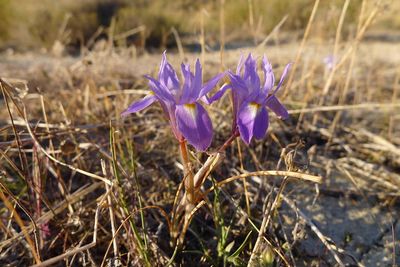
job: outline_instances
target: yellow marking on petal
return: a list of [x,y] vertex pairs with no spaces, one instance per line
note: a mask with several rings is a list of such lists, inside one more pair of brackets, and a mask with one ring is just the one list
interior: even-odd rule
[[197,112],[196,111],[196,106],[193,102],[192,104],[184,104],[185,109],[189,112],[193,119],[194,120],[195,120]]
[[261,106],[261,105],[255,102],[250,102],[249,104],[249,108],[251,113],[253,117],[255,117],[259,110]]
[[251,102],[250,101],[249,106],[253,108],[258,109],[261,105],[255,102]]
[[150,92],[146,95],[150,96],[154,96],[156,94],[152,91],[148,91]]

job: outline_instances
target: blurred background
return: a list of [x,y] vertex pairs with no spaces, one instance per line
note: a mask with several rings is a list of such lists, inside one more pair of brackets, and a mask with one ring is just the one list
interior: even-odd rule
[[[272,0],[268,1],[258,0],[223,0],[203,0],[199,1],[181,0],[174,1],[158,0],[149,1],[143,0],[130,1],[126,0],[89,0],[85,1],[63,0],[56,1],[50,0],[37,1],[33,0],[14,1],[10,0],[0,0],[0,50],[11,49],[19,51],[25,51],[31,49],[52,49],[56,41],[61,42],[69,52],[77,53],[82,45],[90,48],[100,39],[106,38],[112,34],[115,42],[120,45],[133,45],[151,48],[169,48],[177,46],[172,32],[174,28],[179,33],[184,45],[195,49],[198,45],[198,38],[202,25],[206,32],[205,37],[207,45],[212,48],[220,42],[220,6],[224,5],[225,38],[228,45],[236,46],[246,44],[250,42],[260,42],[282,19],[286,18],[280,29],[284,32],[290,32],[289,38],[300,38],[310,16],[314,0]],[[335,31],[343,4],[342,0],[321,1],[316,21],[322,22],[313,27],[320,38],[332,38]],[[400,1],[386,1],[378,20],[373,24],[372,31],[390,32],[400,30]],[[343,32],[344,36],[355,33],[361,0],[352,0],[349,5],[344,22]]]

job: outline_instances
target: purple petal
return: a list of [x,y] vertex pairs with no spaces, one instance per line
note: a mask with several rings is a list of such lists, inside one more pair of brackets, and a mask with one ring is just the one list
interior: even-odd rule
[[272,110],[278,116],[283,119],[287,119],[289,116],[287,109],[283,106],[277,98],[276,96],[272,95],[268,97],[266,102],[266,106]]
[[245,71],[244,69],[244,74],[243,76],[245,80],[250,74],[251,73],[257,72],[257,63],[255,59],[253,57],[251,53],[250,52],[245,62],[244,63]]
[[267,56],[266,58],[265,54],[262,60],[262,64],[261,64],[264,74],[264,80],[265,78],[263,89],[264,92],[267,93],[272,89],[275,83],[275,78],[273,73],[271,64],[268,61]]
[[241,92],[243,92],[247,93],[248,91],[248,89],[244,81],[240,76],[236,75],[231,72],[228,72],[229,77],[230,77],[232,88],[236,89],[240,89]]
[[244,100],[249,94],[248,87],[247,89],[246,85],[241,77],[230,72],[228,73],[230,77],[232,90],[233,98],[233,104],[235,115],[238,111],[238,109],[241,105],[241,104]]
[[178,90],[180,86],[178,78],[176,73],[172,66],[168,63],[166,56],[166,51],[164,51],[161,62],[160,67],[158,78],[161,84],[162,84],[166,87],[171,91],[174,92]]
[[[256,122],[256,118],[258,114],[259,114],[262,107],[262,106],[256,103],[248,102],[244,102],[246,103],[243,103],[239,110],[238,118],[237,119],[239,130],[240,135],[243,141],[248,144],[250,143],[252,138],[255,133],[255,127],[257,127]],[[262,131],[260,130],[256,130],[258,134]]]
[[255,59],[253,58],[252,54],[249,54],[248,58],[246,60],[245,65],[245,69],[243,79],[247,82],[246,84],[254,90],[258,90],[260,87],[260,80],[257,71],[257,63]]
[[199,59],[197,59],[195,65],[195,73],[193,85],[193,90],[198,92],[199,93],[201,89],[202,83],[202,67],[200,62]]
[[232,88],[230,84],[226,83],[210,98],[207,98],[208,102],[205,103],[210,104],[220,99],[224,94],[227,90]]
[[201,89],[199,93],[198,99],[202,97],[211,91],[225,74],[226,73],[222,73],[215,76],[206,83]]
[[147,75],[145,75],[145,79],[146,77],[149,81],[149,86],[151,89],[160,100],[170,102],[175,102],[174,98],[173,97],[170,92],[165,86],[155,79]]
[[173,95],[177,95],[180,89],[180,83],[178,79],[177,75],[175,71],[170,64],[167,64],[166,69],[166,71],[164,75],[164,83],[166,87],[170,90]]
[[126,116],[129,114],[137,112],[142,110],[150,105],[155,101],[156,101],[156,97],[152,94],[149,94],[142,99],[138,101],[131,104],[125,111],[121,113],[121,116]]
[[286,65],[283,72],[279,82],[276,89],[275,88],[274,95],[277,92],[282,85],[286,76],[287,76],[287,74],[292,64],[293,63],[290,63]]
[[[188,103],[192,103],[196,101],[198,97],[199,91],[196,92],[194,85],[195,76],[193,74],[190,70],[190,66],[182,63],[181,68],[184,80],[184,82],[182,90],[182,94],[179,103],[182,104]],[[197,89],[200,90],[200,89],[201,88]]]
[[177,140],[182,140],[182,138],[183,138],[181,133],[178,129],[176,119],[176,114],[175,116],[176,110],[177,105],[172,105],[168,107],[167,108],[166,106],[167,110],[166,114],[168,114],[168,117],[171,128]]
[[190,66],[191,65],[187,64],[182,63],[181,66],[181,70],[184,77],[184,78],[189,77],[191,77],[191,75],[194,77],[190,70]]
[[336,60],[334,56],[333,55],[330,55],[326,56],[323,60],[323,61],[327,69],[329,70],[333,69],[333,68],[335,65],[336,64]]
[[162,77],[165,70],[166,64],[168,63],[167,61],[166,54],[166,50],[165,50],[162,55],[162,57],[159,69],[159,75],[158,73],[159,80],[161,80],[161,76]]
[[210,146],[212,139],[213,134],[212,129],[212,124],[209,116],[204,108],[198,103],[191,104],[177,105],[175,114],[178,127],[179,130],[189,143],[194,146],[196,150],[200,151],[204,151]]
[[264,138],[265,135],[269,124],[268,112],[264,106],[262,106],[256,116],[254,125],[255,125],[253,132],[254,136],[256,139],[260,139]]
[[206,95],[202,96],[199,100],[200,100],[204,103],[208,105],[210,105],[212,103],[210,98]]

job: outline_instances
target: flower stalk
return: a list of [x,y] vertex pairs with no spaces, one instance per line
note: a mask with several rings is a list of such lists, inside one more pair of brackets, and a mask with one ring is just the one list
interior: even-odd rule
[[189,157],[186,140],[181,140],[179,143],[181,157],[183,165],[184,171],[184,185],[186,193],[186,199],[190,202],[188,203],[193,203],[195,202],[194,189],[194,177]]

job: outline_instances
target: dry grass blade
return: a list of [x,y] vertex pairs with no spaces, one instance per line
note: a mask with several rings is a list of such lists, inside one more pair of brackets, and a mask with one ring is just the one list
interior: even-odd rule
[[96,246],[97,241],[98,223],[98,217],[101,206],[99,205],[96,209],[94,221],[93,237],[92,242],[86,245],[75,248],[70,251],[42,262],[38,264],[33,265],[30,267],[42,267],[49,266],[62,260],[68,257],[70,257],[76,255],[76,254],[89,249],[95,246]]
[[[112,201],[110,196],[112,192],[111,193],[112,188],[107,184],[105,184],[106,191],[107,195],[107,199],[109,211],[110,220],[111,224],[111,231],[113,235],[114,237],[115,235],[115,219]],[[118,258],[119,255],[118,250],[118,242],[116,237],[114,238],[113,239],[113,247],[114,257],[117,258]],[[107,174],[106,170],[106,166],[104,160],[102,160],[101,163],[103,175],[106,176]]]
[[331,253],[334,258],[339,265],[340,266],[344,267],[345,265],[338,255],[337,254],[335,250],[336,250],[334,245],[330,243],[320,230],[319,230],[309,217],[304,214],[301,210],[297,208],[295,203],[286,197],[286,196],[282,195],[282,199],[294,210],[299,214],[302,218],[311,228],[321,241],[328,249]]
[[[400,87],[400,82],[399,84],[400,78],[400,67],[398,67],[394,81],[393,88],[392,99],[392,103],[395,103],[397,99],[399,93]],[[395,122],[394,116],[391,116],[389,120],[388,133],[389,140],[392,139],[394,132],[393,134],[394,124],[394,120]]]
[[184,223],[181,231],[179,235],[178,241],[176,245],[179,247],[183,244],[185,236],[193,217],[198,210],[207,203],[205,202],[207,201],[202,200],[193,208],[189,212],[185,214]]
[[102,262],[100,266],[102,267],[105,264],[107,256],[110,250],[113,243],[113,241],[122,229],[125,223],[133,216],[142,211],[150,209],[155,209],[161,212],[161,213],[166,220],[168,225],[168,229],[172,229],[170,221],[169,221],[167,213],[160,207],[156,206],[147,206],[140,209],[138,209],[132,212],[127,216],[122,221],[118,228],[115,231],[114,235],[113,235],[111,240],[108,245],[107,249],[104,255]]
[[[97,189],[103,183],[99,182],[86,187],[86,186],[81,187],[80,189],[69,196],[69,198],[64,200],[60,203],[51,208],[51,210],[45,213],[40,217],[36,219],[36,224],[42,224],[50,220],[56,216],[64,211],[69,206],[67,205],[72,205],[82,199],[83,197]],[[23,233],[21,233],[1,242],[0,243],[0,249],[10,245],[13,241],[17,240],[23,236]],[[24,228],[29,234],[33,231],[35,231],[35,226],[28,226]]]
[[299,47],[297,51],[293,66],[287,83],[285,92],[282,98],[286,98],[290,93],[291,87],[294,77],[295,72],[299,63],[301,55],[302,55],[304,47],[308,38],[316,13],[317,12],[320,0],[315,0],[314,5],[305,30],[303,38]]
[[172,26],[171,31],[173,34],[175,38],[178,48],[179,53],[182,61],[186,60],[185,59],[185,56],[181,40],[179,36],[179,34],[177,30],[173,27]]
[[326,106],[322,106],[307,108],[291,110],[287,111],[291,114],[312,113],[319,112],[327,112],[331,111],[350,110],[367,109],[378,110],[376,109],[385,110],[391,110],[400,107],[400,103],[363,103],[364,104],[344,105]]
[[[219,187],[239,179],[248,178],[254,176],[286,176],[290,178],[295,178],[301,180],[308,181],[316,183],[321,183],[322,181],[322,177],[303,173],[290,171],[274,171],[270,170],[272,171],[261,171],[251,172],[234,176],[227,178],[222,181],[217,183],[216,186]],[[212,188],[207,190],[207,193],[211,191],[213,189]]]
[[27,160],[25,154],[21,152],[22,145],[19,134],[18,134],[14,123],[14,119],[11,112],[8,100],[9,98],[12,99],[10,95],[8,90],[10,90],[14,88],[2,79],[0,79],[0,85],[2,92],[3,97],[5,101],[7,109],[10,119],[15,138],[18,145],[19,156],[20,164],[21,162],[22,171],[25,172],[27,171]]
[[384,138],[365,129],[361,129],[360,128],[359,133],[366,136],[372,141],[377,144],[381,146],[386,150],[397,155],[398,156],[400,156],[400,149]]
[[37,248],[28,233],[27,228],[24,224],[21,218],[17,212],[14,207],[3,193],[2,189],[0,189],[0,197],[3,202],[14,218],[16,222],[21,229],[21,231],[25,238],[28,243],[31,252],[36,262],[37,263],[41,263],[40,256],[39,256]]
[[[26,126],[27,129],[30,135],[30,136],[35,144],[44,155],[54,162],[70,169],[77,172],[89,177],[102,181],[107,184],[111,186],[112,186],[113,183],[109,180],[105,178],[95,174],[86,171],[73,166],[63,162],[55,158],[47,152],[45,148],[41,146],[41,145],[33,133],[31,128],[27,120],[28,119],[25,119]],[[26,111],[25,113],[25,118],[26,118]]]
[[[335,43],[334,45],[333,58],[336,58],[338,53],[340,38],[341,40],[341,34],[344,20],[347,9],[349,4],[349,0],[346,0],[343,6],[342,10],[338,24],[338,26],[336,29]],[[322,92],[324,97],[328,92],[334,76],[337,69],[337,68],[332,68],[328,78],[325,84]],[[319,104],[322,106],[324,103],[324,98],[322,97]]]
[[216,153],[210,155],[202,166],[196,173],[194,176],[194,184],[195,188],[200,188],[204,182],[204,181],[214,168],[219,165],[222,161],[224,157],[221,153]]
[[266,45],[273,35],[277,33],[284,24],[288,18],[288,15],[285,15],[281,20],[273,29],[265,38],[256,48],[257,51],[262,50],[264,49]]
[[285,176],[283,181],[275,198],[269,209],[265,208],[263,219],[260,227],[258,236],[255,244],[253,249],[248,263],[248,267],[252,266],[252,264],[253,264],[262,240],[271,218],[273,212],[278,204],[279,200],[280,202],[280,197],[287,182],[287,177]]
[[117,34],[114,36],[114,40],[124,39],[131,36],[141,32],[145,31],[146,27],[143,25],[137,27],[132,29],[119,34]]

